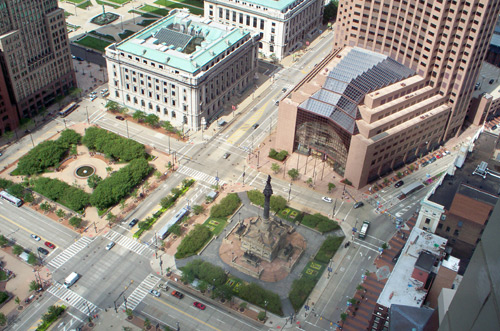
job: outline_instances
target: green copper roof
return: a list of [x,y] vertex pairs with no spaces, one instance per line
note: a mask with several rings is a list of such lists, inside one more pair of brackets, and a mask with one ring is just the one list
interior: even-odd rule
[[186,11],[177,11],[153,24],[117,45],[117,50],[133,54],[146,59],[184,71],[191,73],[195,73],[240,40],[245,38],[250,32],[241,29],[227,26],[213,22],[200,16],[189,15]]
[[260,6],[278,10],[282,11],[290,5],[296,2],[296,3],[300,3],[306,1],[310,1],[308,0],[240,0],[240,2],[252,3],[256,5],[260,5]]

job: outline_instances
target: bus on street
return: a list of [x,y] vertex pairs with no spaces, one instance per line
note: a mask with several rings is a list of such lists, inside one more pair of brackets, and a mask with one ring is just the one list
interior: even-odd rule
[[74,102],[72,102],[59,112],[59,114],[61,117],[65,117],[75,110],[79,106]]

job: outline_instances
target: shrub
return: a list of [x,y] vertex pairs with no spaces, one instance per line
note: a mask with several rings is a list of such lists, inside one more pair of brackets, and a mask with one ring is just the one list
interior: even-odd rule
[[194,229],[189,232],[187,236],[183,238],[180,244],[177,249],[175,256],[175,258],[179,259],[193,255],[201,249],[205,244],[212,236],[211,231],[206,227],[202,225],[196,224]]
[[241,203],[240,199],[236,193],[230,193],[224,198],[220,202],[220,203],[212,207],[210,212],[210,216],[216,218],[222,218],[227,217],[234,213]]
[[285,150],[281,150],[283,151],[277,152],[275,149],[271,149],[268,155],[269,157],[279,161],[283,161],[288,155],[288,152]]
[[102,180],[102,178],[96,174],[92,174],[92,175],[88,177],[87,182],[88,186],[93,189],[95,189]]
[[6,301],[9,297],[9,296],[6,292],[0,291],[0,304],[1,304]]
[[347,179],[343,179],[341,182],[347,185],[352,186],[352,182],[351,182]]
[[330,260],[334,255],[343,241],[344,237],[338,237],[328,236],[324,241],[317,253],[315,257],[315,260],[320,261],[318,262],[328,263]]
[[341,227],[336,222],[321,214],[317,213],[313,215],[307,214],[305,215],[302,220],[302,224],[311,228],[316,229],[321,232],[323,233],[335,230]]
[[261,321],[263,321],[266,317],[266,313],[264,311],[260,311],[258,314],[257,318]]
[[239,291],[239,295],[242,299],[261,307],[261,308],[265,308],[265,301],[268,302],[267,306],[267,310],[280,315],[282,314],[281,307],[281,301],[278,294],[268,290],[266,290],[257,284],[255,283],[248,283],[240,286]]
[[14,245],[12,249],[13,254],[17,255],[21,255],[19,254],[23,253],[23,248],[19,245]]
[[263,193],[256,189],[248,191],[247,190],[247,195],[249,199],[251,202],[252,203],[259,206],[263,206],[265,198]]
[[7,239],[4,235],[0,235],[0,247],[6,246],[8,244],[8,240]]
[[272,195],[270,201],[270,209],[275,212],[277,213],[282,210],[286,208],[287,204],[287,203],[286,199],[278,195]]
[[37,260],[35,255],[33,254],[35,253],[30,252],[28,256],[28,260],[27,262],[32,265],[34,265],[35,264]]

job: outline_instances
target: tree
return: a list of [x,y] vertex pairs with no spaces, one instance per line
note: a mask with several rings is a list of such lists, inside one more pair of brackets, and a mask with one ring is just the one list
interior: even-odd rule
[[159,117],[157,115],[153,114],[149,114],[145,117],[144,122],[153,127],[156,127],[159,123]]
[[73,99],[77,99],[80,95],[83,90],[80,88],[71,87],[69,91],[69,96]]
[[169,232],[175,235],[180,236],[182,233],[182,229],[180,225],[179,224],[175,224],[171,226],[168,231]]
[[23,198],[24,202],[28,203],[32,203],[34,201],[34,197],[32,193],[30,192],[26,192],[23,196]]
[[311,177],[307,179],[306,183],[311,187],[313,186],[313,180]]
[[401,172],[397,172],[397,174],[396,174],[399,179],[403,176]]
[[151,323],[149,319],[147,317],[144,322],[144,327],[147,329],[151,327]]
[[2,235],[0,235],[0,247],[3,247],[7,245],[8,243],[8,241],[6,237]]
[[31,291],[35,291],[39,289],[40,287],[40,285],[34,280],[30,282],[29,286],[29,290]]
[[14,301],[17,302],[15,303],[19,305],[21,300],[20,299],[17,295]]
[[292,168],[292,169],[288,171],[288,175],[290,176],[292,180],[296,180],[299,176],[299,172],[296,168]]
[[328,183],[328,193],[332,193],[330,192],[336,187],[335,184],[332,183]]
[[133,310],[131,309],[126,309],[125,314],[126,312],[127,317],[128,315],[129,317],[133,315]]
[[19,254],[23,253],[23,248],[19,245],[14,245],[12,249],[13,254],[17,255],[21,255]]
[[341,313],[340,317],[343,323],[347,318],[349,316],[345,313]]
[[261,321],[263,321],[266,317],[266,313],[264,311],[260,311],[258,314],[257,318]]
[[5,131],[4,134],[6,137],[8,142],[10,142],[10,141],[14,135],[14,132],[12,131]]
[[161,179],[160,178],[162,175],[163,174],[159,171],[157,169],[154,173],[154,175],[157,179]]
[[99,183],[103,180],[103,179],[95,173],[88,177],[87,182],[88,186],[93,189],[97,187]]
[[163,121],[161,125],[166,131],[170,132],[174,132],[176,131],[174,127],[171,123],[170,121]]
[[82,219],[75,216],[74,216],[70,218],[69,223],[69,224],[75,228],[80,228],[82,223]]
[[0,312],[0,325],[2,326],[6,325],[7,321],[6,316],[5,317],[4,313]]
[[64,129],[61,133],[60,137],[57,139],[57,143],[59,143],[63,148],[67,149],[72,145],[76,145],[80,144],[82,137],[80,134],[73,130],[69,129]]
[[276,175],[281,169],[281,167],[276,163],[272,163],[271,168],[271,169]]
[[121,107],[117,102],[113,101],[108,101],[105,106],[105,108],[113,113],[119,112]]
[[325,24],[330,21],[336,19],[338,7],[338,0],[331,0],[329,4],[325,6],[324,10],[323,19],[323,24]]
[[27,262],[32,265],[34,265],[37,261],[37,259],[34,253],[30,252],[28,256],[28,260]]
[[204,207],[200,205],[194,205],[192,208],[195,215],[199,215],[200,214],[204,211]]
[[271,210],[277,213],[282,210],[286,208],[287,202],[287,200],[281,196],[277,195],[272,195],[270,201],[270,206]]
[[132,114],[133,119],[138,121],[141,122],[145,120],[146,116],[146,114],[142,111],[138,111],[140,110],[136,111],[135,111],[133,115]]
[[113,214],[110,211],[106,216],[106,220],[107,220],[110,226],[111,226],[111,223],[113,223],[117,220],[117,216]]

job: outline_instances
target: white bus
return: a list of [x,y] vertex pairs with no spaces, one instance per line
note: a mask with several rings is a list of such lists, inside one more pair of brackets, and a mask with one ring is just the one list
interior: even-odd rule
[[5,191],[1,191],[0,193],[0,197],[5,200],[19,207],[23,204],[22,200],[10,194]]
[[78,109],[78,104],[77,104],[74,102],[72,102],[59,112],[59,114],[61,117],[65,117],[75,110],[77,107]]

